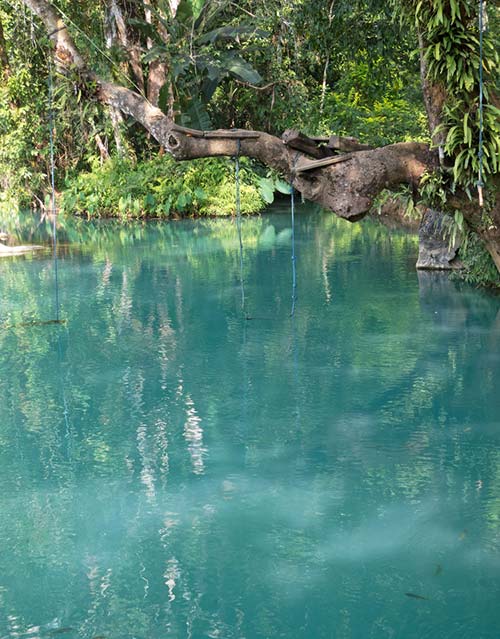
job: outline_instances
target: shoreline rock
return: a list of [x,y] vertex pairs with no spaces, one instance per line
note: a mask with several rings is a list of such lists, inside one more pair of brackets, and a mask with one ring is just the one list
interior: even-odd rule
[[7,246],[0,243],[0,257],[18,256],[45,249],[46,247],[38,245],[29,245]]
[[419,227],[419,253],[416,265],[417,270],[452,270],[462,268],[462,264],[457,258],[457,254],[461,243],[458,239],[452,246],[447,236],[445,224],[445,215],[438,211],[428,208],[424,212]]

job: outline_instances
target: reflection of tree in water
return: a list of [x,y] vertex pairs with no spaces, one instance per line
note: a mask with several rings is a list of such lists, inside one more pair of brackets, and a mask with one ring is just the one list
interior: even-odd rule
[[[298,249],[299,306],[295,320],[298,360],[291,358],[289,246],[275,241],[290,222],[282,215],[245,221],[245,262],[248,302],[267,319],[246,322],[244,341],[239,307],[237,235],[231,221],[118,227],[97,224],[65,249],[60,270],[62,314],[69,322],[64,328],[20,327],[0,333],[3,357],[0,367],[0,459],[2,490],[16,498],[3,500],[4,523],[0,529],[0,548],[8,549],[10,559],[0,552],[2,607],[26,629],[50,610],[77,623],[82,636],[158,636],[161,629],[181,636],[187,626],[194,637],[209,632],[229,637],[252,632],[265,636],[282,623],[275,616],[301,588],[306,595],[325,584],[318,606],[329,607],[331,592],[343,604],[336,624],[347,634],[356,630],[356,619],[348,619],[349,599],[369,590],[370,570],[354,576],[339,563],[334,581],[329,567],[339,549],[354,558],[353,539],[368,552],[380,552],[379,538],[388,532],[366,505],[367,496],[387,509],[389,521],[409,519],[417,529],[432,510],[423,506],[421,519],[395,506],[406,497],[426,503],[439,485],[451,495],[460,490],[475,499],[479,478],[485,485],[500,486],[500,458],[490,444],[496,433],[475,430],[495,421],[492,398],[498,367],[498,304],[482,294],[420,275],[420,299],[408,256],[415,254],[416,240],[367,223],[348,227],[332,216],[305,216],[299,222]],[[14,319],[51,315],[52,262],[41,258],[1,263],[2,313]],[[500,509],[492,499],[473,528],[499,530]],[[18,599],[27,573],[42,593],[47,573],[59,589]],[[72,444],[68,447],[61,394],[61,378],[69,408]],[[467,506],[452,512],[462,528]],[[384,583],[400,592],[397,572]],[[259,239],[271,223],[275,230],[259,246]],[[61,334],[62,362],[58,359],[57,330]],[[286,632],[297,626],[292,610]],[[259,548],[272,540],[270,557]],[[484,444],[470,450],[473,437]],[[298,404],[301,418],[293,418]]]

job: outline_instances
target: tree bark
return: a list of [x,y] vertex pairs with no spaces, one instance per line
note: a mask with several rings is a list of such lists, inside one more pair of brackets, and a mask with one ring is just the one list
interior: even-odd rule
[[9,74],[9,61],[7,51],[7,47],[4,35],[3,26],[0,19],[0,71],[5,74]]
[[[159,58],[151,61],[149,65],[147,87],[147,98],[154,106],[158,106],[161,89],[167,80],[168,68],[166,61]],[[153,24],[151,8],[151,0],[143,0],[145,7],[145,14],[146,22]],[[165,43],[168,44],[170,38],[164,26],[159,22],[155,27]],[[153,46],[153,42],[151,38],[147,38],[147,47],[150,51]]]
[[139,42],[131,42],[127,31],[127,27],[122,10],[116,0],[108,0],[108,10],[111,29],[108,38],[109,46],[118,42],[126,53],[129,60],[130,67],[135,83],[140,91],[144,93],[144,77],[142,68],[140,46]]
[[429,79],[427,65],[424,54],[425,50],[425,43],[422,34],[418,31],[419,52],[421,84],[422,88],[425,108],[433,146],[437,147],[440,161],[442,163],[444,159],[444,151],[443,147],[445,138],[444,132],[436,133],[437,128],[441,122],[441,116],[446,97],[446,91],[444,86],[439,83],[433,82]]
[[63,72],[68,70],[72,66],[81,71],[88,71],[85,61],[76,47],[70,35],[64,22],[49,3],[44,0],[22,0],[25,5],[42,21],[54,46],[54,56],[57,67]]

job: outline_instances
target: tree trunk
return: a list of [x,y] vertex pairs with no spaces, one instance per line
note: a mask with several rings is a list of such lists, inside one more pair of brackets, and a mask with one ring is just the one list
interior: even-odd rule
[[419,52],[421,83],[427,117],[433,146],[438,148],[440,163],[443,163],[444,157],[444,151],[443,147],[445,136],[444,132],[436,133],[436,129],[441,122],[441,116],[446,97],[446,92],[443,84],[432,82],[428,77],[428,70],[424,55],[425,47],[425,43],[422,34],[418,31]]
[[[147,88],[147,97],[153,106],[158,106],[161,89],[167,80],[168,68],[166,61],[158,58],[150,62],[149,66]],[[164,42],[168,44],[170,38],[164,26],[159,22],[156,27]],[[150,24],[153,24],[151,11],[148,7],[152,4],[150,0],[144,0],[146,21]],[[147,47],[150,51],[153,46],[153,41],[147,37]]]
[[0,72],[7,74],[9,73],[9,62],[6,43],[4,35],[3,26],[0,19]]
[[144,78],[141,59],[140,44],[137,42],[131,42],[128,34],[125,20],[123,16],[123,12],[116,0],[108,0],[108,8],[110,27],[109,34],[107,35],[108,47],[118,42],[126,53],[128,58],[134,81],[139,91],[144,92]]

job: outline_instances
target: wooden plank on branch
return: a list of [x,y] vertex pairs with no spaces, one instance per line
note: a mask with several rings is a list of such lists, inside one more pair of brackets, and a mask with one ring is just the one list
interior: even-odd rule
[[256,139],[260,137],[259,133],[254,131],[240,130],[215,130],[211,131],[203,131],[203,137],[208,138],[235,139]]
[[353,154],[347,154],[338,156],[331,157],[310,161],[303,161],[295,167],[295,172],[297,173],[309,171],[344,162],[353,158]]
[[332,135],[329,139],[327,144],[327,148],[337,151],[344,152],[354,152],[364,150],[370,150],[374,147],[360,143],[358,139],[354,137],[345,137],[336,135]]
[[222,130],[205,131],[188,128],[175,124],[171,124],[171,130],[190,137],[214,139],[256,139],[260,137],[260,133],[256,131],[252,131],[236,129]]
[[192,129],[178,125],[174,123],[170,127],[172,131],[177,132],[191,137],[204,138],[204,132],[200,130]]
[[319,147],[314,139],[310,138],[304,134],[297,130],[290,129],[285,131],[282,135],[282,139],[285,145],[315,158],[324,158],[332,154],[326,147]]

